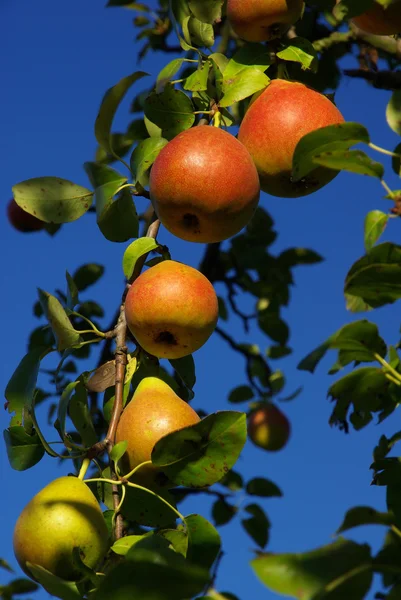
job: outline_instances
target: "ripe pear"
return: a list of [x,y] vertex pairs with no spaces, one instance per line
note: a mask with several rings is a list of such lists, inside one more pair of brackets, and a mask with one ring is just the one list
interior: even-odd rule
[[138,342],[146,352],[160,358],[176,359],[188,355],[197,350],[206,342],[214,330],[218,317],[218,300],[212,284],[204,275],[194,268],[172,260],[166,260],[150,268],[139,276],[130,287],[125,302],[125,313],[128,327]]
[[[125,456],[127,471],[133,469],[140,464],[151,460],[151,454],[154,446],[161,438],[170,433],[191,425],[198,423],[200,419],[196,412],[171,389],[167,383],[156,377],[145,377],[138,385],[131,400],[122,413],[116,432],[116,443],[127,440],[128,444]],[[156,467],[150,465],[137,472],[149,481],[158,471]]]
[[337,176],[337,171],[322,167],[316,169],[299,182],[293,182],[291,176],[294,151],[300,139],[305,135],[319,128],[344,122],[344,118],[334,104],[325,96],[301,83],[276,79],[252,102],[246,113],[239,130],[238,138],[246,146],[253,158],[259,174],[262,189],[271,195],[283,197],[298,197],[310,194],[324,186]]
[[9,202],[7,208],[7,213],[10,224],[17,230],[24,233],[28,233],[40,230],[44,228],[44,222],[40,220],[34,216],[23,210],[16,202],[13,198]]
[[41,566],[62,579],[75,581],[83,577],[73,564],[73,547],[80,547],[83,563],[94,569],[108,551],[108,530],[100,507],[95,497],[86,484],[77,478],[64,476],[53,481],[44,488],[29,502],[20,515],[15,526],[13,542],[15,555],[21,567],[28,576],[32,577],[26,562]]
[[227,5],[227,16],[235,33],[241,38],[250,42],[257,42],[268,41],[272,39],[280,37],[301,17],[304,4],[302,0],[228,0]]
[[150,197],[156,212],[161,222],[172,234],[186,241],[207,243],[220,242],[236,234],[250,221],[258,204],[260,193],[260,186],[256,168],[248,151],[234,136],[218,128],[204,125],[192,128],[179,134],[163,148],[152,167],[150,177]]
[[282,411],[276,406],[272,404],[268,404],[257,408],[250,413],[248,420],[248,434],[251,441],[257,446],[268,451],[276,451],[280,450],[287,444],[290,434],[291,427],[289,421]]
[[386,8],[375,2],[371,8],[362,14],[350,19],[354,24],[367,33],[378,35],[394,35],[401,32],[401,4],[400,0],[393,0],[390,5]]

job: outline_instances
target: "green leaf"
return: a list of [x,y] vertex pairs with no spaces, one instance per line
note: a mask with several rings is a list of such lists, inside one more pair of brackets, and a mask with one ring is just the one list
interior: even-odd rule
[[256,504],[251,504],[245,507],[245,509],[251,516],[250,518],[241,520],[241,522],[244,528],[254,541],[262,548],[264,548],[268,542],[269,536],[270,523],[262,508]]
[[11,467],[18,471],[23,471],[29,469],[41,460],[45,451],[40,439],[35,431],[28,435],[23,426],[13,426],[3,431],[4,438],[6,445],[7,454]]
[[314,155],[313,161],[315,164],[336,170],[344,170],[355,173],[375,177],[382,178],[384,174],[384,168],[382,164],[372,160],[363,152],[359,150],[335,150]]
[[93,423],[91,414],[88,403],[87,391],[81,378],[78,385],[75,388],[69,403],[68,412],[74,426],[80,435],[83,445],[88,449],[98,441],[96,432]]
[[247,435],[245,414],[232,411],[223,411],[208,416],[198,423],[167,435],[157,442],[152,453],[152,462],[156,465],[162,467],[166,475],[177,484],[196,488],[214,484],[235,464],[244,446]]
[[126,278],[130,279],[133,274],[135,267],[137,262],[140,257],[145,255],[159,247],[159,245],[154,238],[141,237],[131,243],[125,251],[123,257],[123,271]]
[[342,0],[336,4],[333,9],[333,14],[336,19],[340,21],[350,19],[363,13],[373,6],[373,0]]
[[[218,63],[222,74],[224,72],[224,79],[227,80],[237,77],[240,73],[252,69],[256,69],[261,72],[265,72],[272,62],[269,52],[266,51],[266,46],[258,43],[247,43],[239,49],[227,63],[227,59],[224,55],[214,54],[208,57]],[[223,62],[220,56],[223,56],[225,60]]]
[[187,59],[179,58],[178,59],[174,59],[165,66],[159,73],[156,82],[156,94],[162,93],[166,85],[180,69],[186,60]]
[[147,187],[149,183],[149,171],[162,149],[167,145],[168,140],[161,138],[151,137],[139,143],[132,153],[130,161],[131,170],[135,181],[140,183],[143,188]]
[[251,561],[251,565],[257,576],[270,590],[280,594],[304,600],[319,600],[325,598],[332,600],[339,600],[347,598],[354,600],[363,600],[370,587],[372,578],[370,547],[366,545],[361,545],[341,538],[332,543],[310,552],[294,554],[261,554]]
[[190,17],[188,21],[188,28],[190,36],[191,42],[198,46],[203,47],[209,48],[213,46],[215,41],[214,34],[214,30],[212,25],[208,23],[203,22],[195,17]]
[[7,571],[12,573],[13,571],[13,570],[6,560],[0,558],[0,568],[1,568]]
[[364,240],[366,252],[369,253],[372,249],[383,233],[386,227],[389,217],[389,216],[381,211],[377,210],[373,210],[366,215],[364,227]]
[[401,90],[397,90],[393,92],[386,109],[386,116],[387,122],[389,126],[393,131],[399,135],[401,135]]
[[115,541],[113,545],[111,546],[111,550],[115,553],[121,556],[125,556],[133,546],[145,537],[149,537],[149,535],[153,535],[153,532],[149,532],[143,535],[129,535]]
[[217,21],[221,19],[222,13],[222,8],[224,0],[189,0],[188,3],[190,9],[192,13],[196,18],[205,23],[213,24]]
[[[17,578],[10,582],[6,587],[9,594],[14,595],[26,594],[38,590],[39,586],[35,583],[27,579]],[[3,596],[5,599],[6,600],[5,596]]]
[[82,341],[79,332],[75,330],[59,300],[54,296],[38,288],[39,299],[45,314],[56,340],[57,350],[61,352],[79,345]]
[[300,37],[295,37],[290,40],[285,48],[277,52],[277,57],[282,60],[300,63],[303,70],[311,69],[313,72],[317,72],[318,62],[318,55],[312,43],[307,39]]
[[245,402],[251,400],[254,396],[253,389],[246,385],[241,385],[243,386],[239,386],[230,392],[228,399],[229,403],[238,403]]
[[139,226],[139,221],[134,201],[128,189],[123,189],[115,200],[112,200],[119,187],[115,181],[98,187],[95,192],[96,201],[97,223],[100,230],[106,239],[113,242],[125,242],[138,236]]
[[360,526],[371,524],[389,526],[391,526],[393,521],[392,514],[380,512],[372,508],[365,506],[358,506],[347,511],[343,522],[336,532],[338,534],[353,528]]
[[123,176],[116,170],[104,164],[97,162],[85,162],[83,166],[93,188],[99,187],[107,183],[115,182],[117,185],[117,187],[127,182],[127,178]]
[[103,276],[104,272],[104,266],[100,264],[92,263],[83,265],[76,270],[73,276],[73,279],[77,287],[78,291],[83,291],[92,285],[93,285]]
[[49,594],[63,600],[81,600],[82,596],[79,591],[76,583],[64,580],[54,575],[39,565],[35,565],[27,562],[27,566],[35,578]]
[[377,326],[366,320],[362,320],[346,325],[340,329],[306,357],[299,364],[297,369],[313,372],[319,362],[330,348],[341,350],[341,365],[345,366],[351,362],[355,361],[366,362],[371,362],[375,360],[375,352],[383,357],[386,355],[387,349],[385,342],[379,335]]
[[192,514],[184,518],[187,527],[188,539],[187,559],[192,563],[202,567],[208,570],[211,568],[221,549],[221,540],[219,534],[212,524],[199,514]]
[[257,68],[253,67],[248,68],[243,70],[229,79],[225,72],[223,82],[223,97],[218,104],[223,107],[227,107],[246,98],[263,89],[267,86],[270,80],[266,75]]
[[200,67],[189,76],[186,79],[183,87],[186,90],[194,92],[206,91],[208,86],[208,79],[211,66],[211,61],[206,61],[208,62],[203,63]]
[[332,125],[316,130],[302,137],[295,149],[293,157],[293,164],[292,175],[295,182],[302,179],[317,167],[314,161],[316,156],[326,152],[333,152],[339,150],[348,150],[350,146],[362,142],[369,144],[370,141],[369,134],[365,127],[357,123],[348,122],[346,123]]
[[191,127],[195,123],[195,118],[193,105],[190,99],[183,91],[175,89],[168,83],[161,94],[152,93],[146,99],[144,108],[145,116],[153,123],[161,128],[163,137],[170,140],[179,133]]
[[177,373],[187,387],[192,390],[196,382],[195,365],[194,360],[192,355],[188,355],[184,357],[179,359],[173,359],[169,360],[171,365]]
[[[156,546],[156,540],[164,540],[159,536],[150,536],[139,541],[132,547],[126,556],[126,560],[115,567],[103,578],[99,587],[92,596],[94,600],[125,600],[129,598],[133,600],[182,600],[194,597],[209,583],[209,575],[208,571],[187,561],[183,556],[162,545]],[[169,543],[165,539],[166,546]]]
[[148,74],[144,72],[136,72],[118,81],[116,85],[108,89],[102,101],[95,123],[95,136],[99,144],[109,153],[114,155],[114,151],[112,145],[111,131],[113,119],[122,100],[129,89],[134,83]]
[[246,492],[251,495],[262,497],[282,497],[283,495],[279,487],[271,481],[265,478],[254,478],[249,481],[246,487]]
[[27,180],[19,183],[12,188],[13,193],[16,203],[25,211],[43,221],[47,223],[65,223],[75,221],[85,214],[92,204],[93,194],[90,190],[67,180],[55,177],[42,177]]
[[392,303],[401,298],[401,246],[386,242],[372,248],[368,255],[361,258],[352,266],[346,277],[344,291],[349,294],[360,297],[371,306],[375,308]]
[[7,401],[7,409],[9,413],[15,413],[11,420],[10,424],[15,427],[23,424],[23,412],[25,406],[29,407],[31,406],[34,393],[36,387],[40,364],[41,360],[46,353],[43,347],[35,348],[25,355],[17,367],[7,385],[5,392],[5,397]]
[[112,450],[110,453],[110,459],[116,463],[120,460],[126,451],[128,446],[128,442],[126,441],[122,441],[114,445]]
[[354,313],[362,312],[366,312],[372,310],[372,307],[366,303],[363,299],[353,295],[345,293],[344,295],[346,302],[346,309]]

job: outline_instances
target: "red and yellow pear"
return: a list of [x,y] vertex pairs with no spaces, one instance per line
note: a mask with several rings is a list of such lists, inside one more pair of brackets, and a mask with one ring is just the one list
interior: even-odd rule
[[343,123],[344,119],[337,107],[325,96],[301,83],[276,79],[252,102],[246,113],[239,130],[238,138],[248,149],[256,165],[259,175],[262,189],[269,194],[281,197],[298,197],[310,194],[324,186],[337,176],[337,171],[322,167],[317,168],[298,183],[292,180],[292,164],[294,151],[300,139],[305,135],[322,127]]
[[20,515],[15,526],[13,542],[15,555],[21,567],[28,576],[32,577],[27,562],[42,567],[64,580],[76,581],[83,577],[73,562],[73,549],[79,546],[83,562],[90,568],[96,568],[108,550],[108,530],[99,503],[87,485],[78,478],[64,476],[53,481],[44,488],[29,502]]
[[[139,384],[135,391],[131,400],[122,413],[116,432],[116,443],[123,441],[129,442],[124,458],[128,472],[146,461],[151,461],[152,451],[155,445],[161,438],[170,433],[191,425],[198,423],[200,419],[196,412],[184,401],[180,398],[168,384],[156,377],[145,377]],[[138,477],[150,480],[153,474],[157,473],[158,469],[150,464],[138,471]]]
[[44,228],[45,223],[29,213],[22,209],[16,202],[13,198],[9,202],[7,208],[7,213],[10,224],[17,230],[24,233],[28,233],[41,230]]
[[304,4],[303,0],[228,0],[227,5],[227,17],[234,31],[240,38],[250,42],[261,42],[280,37],[301,17]]
[[188,241],[206,243],[220,242],[233,236],[246,226],[252,217],[259,201],[260,187],[256,168],[248,151],[234,136],[216,127],[204,125],[192,128],[181,133],[168,143],[161,151],[152,167],[150,177],[150,197],[158,217],[167,230],[179,238]]
[[386,8],[375,1],[372,7],[365,12],[351,19],[351,22],[364,31],[371,34],[380,35],[394,35],[401,32],[401,4],[400,0],[393,0]]
[[208,339],[213,332],[218,318],[218,300],[212,284],[204,275],[194,268],[172,260],[166,260],[150,268],[139,276],[130,287],[125,302],[125,314],[128,327],[139,344],[145,351],[159,358],[177,359],[190,354],[199,349]]
[[275,404],[266,404],[257,408],[250,413],[248,420],[248,434],[251,441],[257,446],[268,451],[279,451],[287,444],[290,434],[291,427],[289,421],[282,411]]

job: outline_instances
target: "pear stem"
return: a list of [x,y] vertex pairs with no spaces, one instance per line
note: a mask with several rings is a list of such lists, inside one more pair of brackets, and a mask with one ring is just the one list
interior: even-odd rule
[[85,458],[82,464],[78,475],[78,479],[83,480],[88,469],[90,465],[90,461],[91,462],[89,458]]
[[123,477],[126,479],[131,479],[129,478],[133,475],[140,469],[144,466],[147,465],[152,465],[152,461],[150,460],[151,461],[146,461],[138,465],[131,471],[128,474]]

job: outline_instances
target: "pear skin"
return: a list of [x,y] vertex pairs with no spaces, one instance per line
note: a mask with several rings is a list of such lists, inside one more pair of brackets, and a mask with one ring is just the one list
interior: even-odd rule
[[13,541],[15,555],[23,571],[32,578],[31,574],[26,564],[28,562],[41,566],[62,579],[73,581],[79,580],[82,576],[73,563],[72,555],[74,547],[80,547],[83,562],[91,568],[95,568],[107,552],[109,533],[100,506],[92,492],[84,482],[75,477],[64,476],[53,481],[40,491],[27,505],[20,514],[15,527]]
[[[139,384],[135,391],[132,399],[122,413],[116,432],[116,442],[127,441],[128,447],[125,455],[127,470],[131,470],[142,463],[151,460],[151,454],[154,446],[161,438],[170,433],[191,425],[198,423],[200,419],[196,412],[184,401],[162,380],[156,377],[146,377]],[[144,471],[148,477],[153,470],[156,475],[157,469],[151,466],[138,471],[138,475]]]
[[242,39],[251,42],[259,42],[268,41],[282,36],[301,16],[303,8],[303,0],[228,0],[227,5],[227,16],[235,33]]
[[125,313],[128,327],[135,338],[145,351],[159,358],[175,359],[188,355],[197,350],[205,343],[213,332],[218,318],[218,300],[213,286],[205,276],[194,268],[172,260],[166,260],[150,268],[141,274],[130,287],[125,302]]

